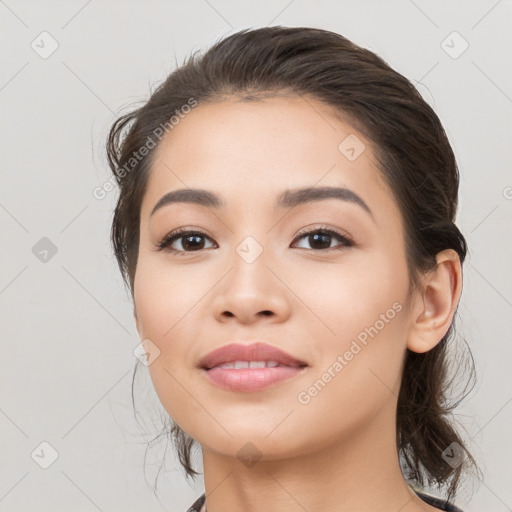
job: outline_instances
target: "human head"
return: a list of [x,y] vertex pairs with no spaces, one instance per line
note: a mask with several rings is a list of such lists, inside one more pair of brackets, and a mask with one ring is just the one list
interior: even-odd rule
[[[445,132],[436,114],[407,79],[392,69],[377,55],[354,44],[339,34],[312,28],[269,27],[255,30],[243,30],[220,41],[203,55],[191,57],[162,83],[143,106],[119,118],[110,131],[107,147],[109,162],[121,190],[112,225],[112,243],[121,272],[134,298],[139,253],[141,209],[158,150],[162,147],[162,130],[175,115],[177,124],[164,137],[171,140],[189,110],[229,103],[233,99],[249,104],[284,97],[313,98],[326,108],[319,114],[330,115],[349,126],[368,141],[382,180],[391,192],[401,216],[404,238],[404,251],[409,281],[408,297],[421,288],[424,276],[435,270],[438,264],[437,255],[452,249],[462,266],[467,250],[464,238],[455,224],[459,176],[454,155]],[[418,482],[452,483],[448,492],[454,492],[465,465],[452,468],[441,456],[441,452],[453,442],[465,445],[447,417],[451,407],[447,402],[447,345],[453,333],[453,321],[440,340],[428,351],[407,350],[397,405],[397,447],[404,460],[404,472]],[[175,424],[180,459],[188,475],[195,474],[190,463],[191,439]],[[142,159],[132,156],[156,137],[158,141]]]

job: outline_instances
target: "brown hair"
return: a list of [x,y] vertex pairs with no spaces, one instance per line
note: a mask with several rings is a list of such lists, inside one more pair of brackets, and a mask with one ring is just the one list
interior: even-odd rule
[[[372,52],[358,46],[339,34],[314,28],[273,26],[259,29],[245,29],[221,40],[200,56],[193,54],[158,87],[144,105],[118,118],[110,129],[107,145],[108,160],[120,190],[112,224],[111,241],[122,275],[132,294],[138,254],[140,210],[154,151],[139,159],[132,156],[176,113],[192,99],[199,105],[230,97],[249,101],[286,92],[313,97],[324,102],[336,114],[344,117],[372,142],[382,175],[393,193],[404,219],[407,256],[411,288],[417,287],[420,274],[436,267],[436,253],[446,249],[455,249],[463,264],[467,249],[465,239],[455,224],[459,179],[455,157],[439,118],[409,81]],[[449,402],[453,377],[447,348],[455,327],[453,321],[447,333],[433,349],[423,354],[407,350],[397,408],[397,447],[404,476],[417,485],[434,484],[447,487],[448,500],[455,494],[464,471],[478,468],[452,422],[452,409],[469,393],[468,386],[474,383],[474,363],[470,352],[463,369],[469,369],[469,377],[460,399]],[[174,423],[171,428],[179,459],[188,477],[199,474],[191,467],[191,450],[195,442]],[[448,464],[442,453],[453,443],[457,443],[464,454],[462,465]]]

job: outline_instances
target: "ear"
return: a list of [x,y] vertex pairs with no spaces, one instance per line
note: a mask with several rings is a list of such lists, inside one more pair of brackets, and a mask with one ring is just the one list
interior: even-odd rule
[[446,334],[450,326],[462,292],[462,273],[460,260],[458,255],[452,248],[436,254],[437,268],[425,275],[422,281],[421,288],[416,295],[412,312],[407,348],[414,352],[423,353],[428,351],[437,345]]

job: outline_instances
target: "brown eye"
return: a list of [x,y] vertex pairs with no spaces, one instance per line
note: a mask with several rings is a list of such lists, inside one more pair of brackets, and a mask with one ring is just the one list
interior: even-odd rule
[[[183,253],[200,251],[205,248],[204,239],[210,239],[207,235],[198,231],[181,229],[170,233],[163,238],[158,244],[159,250],[167,250],[174,253]],[[181,240],[177,246],[181,245],[181,248],[171,247],[175,242]]]
[[[166,235],[157,243],[157,249],[166,251],[178,255],[183,255],[188,253],[197,252],[210,247],[205,247],[205,240],[212,240],[205,233],[196,230],[182,229],[178,229]],[[339,249],[353,246],[352,241],[342,234],[330,228],[319,228],[300,234],[295,240],[305,239],[310,245],[312,251],[325,251]],[[339,241],[338,245],[331,246],[333,239]]]
[[[299,240],[305,238],[310,245],[312,250],[323,250],[336,249],[342,247],[351,247],[353,244],[347,237],[336,231],[328,228],[321,228],[301,234],[297,239]],[[333,238],[338,240],[341,243],[337,246],[331,248],[331,245]]]

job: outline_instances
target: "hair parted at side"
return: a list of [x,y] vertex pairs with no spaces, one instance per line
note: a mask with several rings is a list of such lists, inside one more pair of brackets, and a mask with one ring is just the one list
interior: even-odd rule
[[[138,253],[140,209],[150,171],[154,148],[141,158],[132,158],[150,139],[154,140],[171,117],[193,102],[198,105],[233,97],[248,101],[284,93],[312,97],[322,101],[335,113],[348,120],[372,142],[382,176],[392,191],[404,219],[408,267],[412,288],[418,285],[421,274],[436,267],[436,253],[448,249],[455,250],[463,264],[467,249],[465,239],[455,224],[458,197],[459,175],[455,157],[439,118],[410,82],[374,53],[358,46],[339,34],[315,28],[274,26],[256,29],[245,29],[220,40],[205,52],[191,55],[161,83],[144,105],[118,118],[111,127],[107,142],[107,157],[120,191],[112,222],[111,237],[114,252],[122,275],[133,296]],[[469,350],[466,366],[458,364],[458,369],[468,370],[468,378],[462,394],[456,401],[450,394],[453,378],[448,349],[455,330],[453,322],[446,335],[432,350],[420,354],[407,350],[398,402],[397,419],[397,448],[405,477],[420,487],[426,484],[447,488],[447,500],[455,494],[463,475],[479,468],[456,429],[452,411],[474,386],[474,363]],[[171,429],[178,455],[187,477],[199,474],[191,466],[191,451],[194,441],[174,423]],[[443,457],[443,451],[456,442],[465,453],[463,463],[453,468]]]

